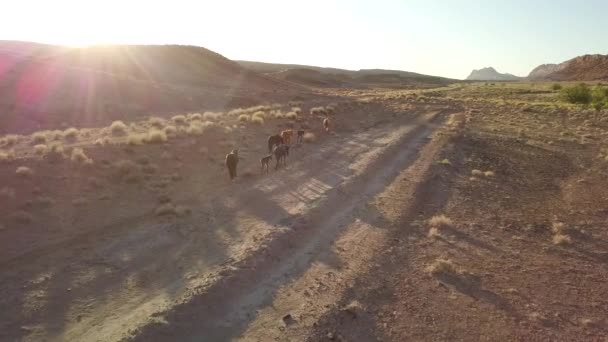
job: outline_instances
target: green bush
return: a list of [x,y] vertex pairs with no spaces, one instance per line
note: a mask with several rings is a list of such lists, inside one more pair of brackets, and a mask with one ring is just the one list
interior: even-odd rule
[[592,93],[592,105],[596,110],[600,110],[605,107],[608,108],[608,87],[604,87],[599,85],[595,87],[594,86]]
[[562,90],[562,94],[565,100],[570,103],[577,104],[589,104],[592,99],[592,94],[591,90],[588,85],[584,83],[580,83],[574,86],[565,88]]
[[552,90],[557,91],[562,90],[562,85],[558,83],[554,83],[551,87]]

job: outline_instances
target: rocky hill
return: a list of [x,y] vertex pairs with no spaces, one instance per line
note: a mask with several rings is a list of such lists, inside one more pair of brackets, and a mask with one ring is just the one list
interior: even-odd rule
[[303,88],[247,69],[217,53],[201,47],[173,45],[154,46],[132,45],[114,45],[83,48],[71,48],[25,42],[0,41],[0,127],[3,132],[25,132],[46,128],[60,128],[66,126],[91,126],[108,123],[113,120],[156,114],[184,111],[220,110],[282,100],[306,92]]
[[580,56],[559,64],[545,64],[536,68],[528,75],[528,79],[535,80],[571,81],[585,81],[608,80],[608,55],[594,54],[596,55],[588,55]]
[[472,71],[470,75],[465,80],[484,81],[515,81],[523,78],[507,73],[500,73],[492,67],[487,67],[478,70],[476,69]]

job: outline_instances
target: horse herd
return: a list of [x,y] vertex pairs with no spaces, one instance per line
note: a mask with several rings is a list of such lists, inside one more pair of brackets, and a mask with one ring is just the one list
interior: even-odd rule
[[[267,142],[268,154],[260,159],[261,171],[268,173],[269,171],[269,165],[273,157],[276,159],[275,171],[282,165],[286,165],[286,160],[289,155],[290,146],[291,146],[294,135],[294,130],[292,129],[282,130],[279,134],[272,135],[268,137]],[[235,179],[237,175],[237,165],[240,158],[238,156],[238,149],[233,149],[226,157],[225,163],[231,180]],[[304,129],[301,128],[296,131],[296,139],[295,143],[299,144],[303,143],[305,133]],[[323,127],[326,132],[329,132],[329,119],[325,118],[323,122]]]

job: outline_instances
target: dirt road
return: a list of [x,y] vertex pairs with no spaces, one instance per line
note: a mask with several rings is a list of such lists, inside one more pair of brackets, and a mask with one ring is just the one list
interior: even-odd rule
[[303,339],[307,330],[332,304],[356,277],[370,267],[366,262],[384,244],[385,232],[398,208],[392,208],[389,215],[378,208],[390,206],[390,185],[396,178],[411,177],[411,193],[435,156],[430,137],[446,115],[446,111],[433,111],[376,125],[354,134],[338,133],[324,144],[310,144],[294,149],[285,169],[254,181],[244,181],[231,186],[218,185],[215,193],[188,199],[194,215],[185,222],[152,223],[140,218],[55,246],[23,255],[10,263],[20,266],[1,274],[2,308],[13,308],[0,314],[2,340],[99,341],[132,340],[142,341],[189,340],[267,340]]

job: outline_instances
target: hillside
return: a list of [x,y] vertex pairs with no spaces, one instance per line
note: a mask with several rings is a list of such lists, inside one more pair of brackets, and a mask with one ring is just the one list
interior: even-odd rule
[[25,42],[2,41],[0,45],[0,111],[7,113],[0,118],[0,126],[6,132],[26,132],[42,128],[55,128],[65,126],[85,126],[105,124],[112,120],[161,113],[200,110],[222,110],[274,101],[293,96],[302,89],[246,69],[216,53],[201,47],[172,45],[158,46],[128,45],[99,46],[84,48],[69,48]]
[[528,78],[532,80],[574,81],[585,81],[608,80],[608,55],[594,54],[596,55],[586,55],[577,57],[559,64],[545,64],[533,69]]
[[269,75],[276,78],[308,86],[317,87],[352,87],[356,88],[377,87],[396,87],[396,88],[428,85],[447,84],[455,82],[457,80],[398,70],[370,69],[352,70],[311,66],[292,64],[280,64],[245,61],[236,61],[242,66],[251,70]]
[[470,75],[465,80],[484,81],[513,81],[522,79],[523,78],[507,73],[500,73],[492,67],[488,67],[477,70],[477,69],[472,71]]

